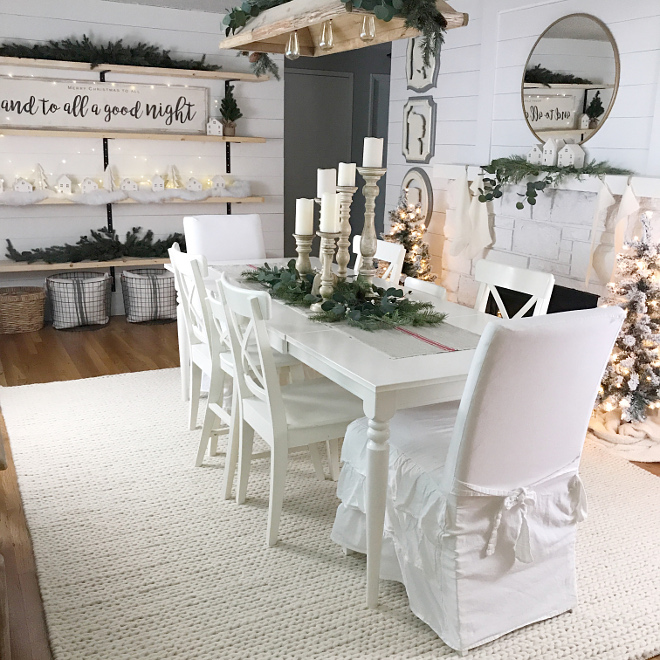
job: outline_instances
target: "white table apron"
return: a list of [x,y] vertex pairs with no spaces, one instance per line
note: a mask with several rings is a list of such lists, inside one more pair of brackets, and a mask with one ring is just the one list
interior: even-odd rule
[[[389,359],[381,352],[325,324],[315,324],[273,298],[273,317],[269,325],[272,343],[277,349],[290,354],[361,399],[365,415],[368,419],[368,449],[366,510],[367,524],[367,604],[371,609],[377,607],[382,543],[387,489],[390,421],[397,410],[460,399],[474,350],[467,350],[395,359]],[[439,311],[447,312],[451,324],[480,335],[493,317],[453,303],[433,301]],[[220,264],[209,268],[209,289],[214,290],[214,282],[222,268]]]

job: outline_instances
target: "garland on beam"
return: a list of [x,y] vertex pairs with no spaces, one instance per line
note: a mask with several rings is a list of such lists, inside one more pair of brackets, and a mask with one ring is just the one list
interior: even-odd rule
[[[431,57],[439,55],[447,25],[446,19],[437,8],[434,0],[340,0],[344,4],[373,13],[378,19],[388,22],[395,17],[404,17],[406,27],[418,30],[422,36],[422,49],[424,65],[430,66]],[[232,9],[225,17],[223,22],[226,26],[226,37],[246,26],[250,19],[271,8],[285,4],[292,0],[245,0],[241,5]],[[277,66],[267,53],[253,53],[249,55],[253,73],[257,75],[271,74],[279,81],[279,71]]]
[[[538,194],[558,185],[567,179],[572,178],[579,180],[586,176],[590,176],[602,178],[607,175],[630,175],[634,173],[629,170],[614,167],[605,161],[599,162],[594,160],[587,164],[581,170],[573,167],[541,166],[528,163],[525,157],[516,155],[510,157],[493,160],[489,165],[482,168],[491,177],[484,177],[484,187],[480,190],[479,201],[485,203],[503,197],[503,187],[518,184],[527,179],[534,179],[526,182],[526,193],[517,193],[520,197],[525,199],[530,206],[534,206],[537,202]],[[522,210],[525,205],[523,201],[519,201],[515,207]]]
[[185,250],[185,239],[183,234],[177,233],[171,234],[167,238],[154,241],[153,231],[149,230],[140,238],[142,227],[135,227],[130,231],[126,233],[126,240],[122,242],[116,232],[103,228],[96,231],[90,230],[91,238],[83,235],[75,245],[68,244],[19,252],[13,247],[11,241],[7,239],[7,257],[15,261],[32,263],[36,261],[43,261],[47,263],[77,263],[83,261],[109,261],[126,257],[143,258],[166,258],[168,249],[176,242]]
[[[338,281],[332,298],[322,303],[322,312],[313,314],[310,318],[315,321],[332,323],[344,321],[351,325],[368,331],[399,326],[423,326],[438,325],[445,320],[446,314],[438,313],[431,303],[412,300],[404,296],[403,290],[395,288],[385,289],[370,285],[359,278],[354,281],[342,280]],[[272,267],[267,264],[254,270],[245,271],[241,274],[245,281],[261,284],[268,289],[271,296],[282,300],[288,304],[308,307],[322,299],[313,293],[314,273],[301,277],[295,266],[295,260],[291,260],[285,268]]]
[[132,45],[125,45],[122,38],[116,41],[108,41],[107,45],[94,43],[86,34],[80,39],[71,38],[60,40],[51,40],[43,44],[35,44],[31,46],[21,43],[13,42],[0,45],[0,56],[90,63],[91,70],[102,64],[131,65],[135,66],[214,71],[221,69],[221,66],[206,64],[204,55],[200,60],[173,59],[170,55],[170,51],[142,42]]

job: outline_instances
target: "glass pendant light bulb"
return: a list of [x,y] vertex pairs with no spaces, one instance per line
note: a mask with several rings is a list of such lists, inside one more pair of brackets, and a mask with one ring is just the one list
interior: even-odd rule
[[374,40],[376,34],[375,17],[372,15],[365,15],[363,19],[362,28],[360,33],[360,37],[363,42],[370,42]]
[[322,31],[319,43],[319,49],[328,51],[334,47],[334,37],[333,30],[332,19],[324,22],[322,27]]
[[300,51],[298,35],[297,29],[289,35],[287,45],[285,51],[285,57],[290,60],[297,60],[300,56]]

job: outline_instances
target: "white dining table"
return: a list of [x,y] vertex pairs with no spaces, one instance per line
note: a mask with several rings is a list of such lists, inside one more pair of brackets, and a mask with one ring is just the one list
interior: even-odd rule
[[[395,359],[338,329],[331,324],[314,322],[285,304],[273,298],[272,317],[268,324],[271,342],[279,351],[288,353],[361,399],[365,415],[368,419],[368,446],[366,514],[367,522],[367,606],[377,608],[381,555],[388,475],[390,420],[398,410],[460,399],[474,353],[473,349]],[[481,336],[489,322],[499,322],[496,317],[453,303],[418,294],[413,297],[432,301],[438,311],[447,313],[446,323]],[[215,292],[215,281],[229,264],[210,264],[207,285],[210,292]],[[287,260],[268,260],[271,265],[286,263]]]

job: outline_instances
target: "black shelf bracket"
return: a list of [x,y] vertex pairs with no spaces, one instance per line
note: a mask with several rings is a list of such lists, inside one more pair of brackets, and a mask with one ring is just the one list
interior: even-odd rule
[[[113,208],[111,202],[106,205],[106,227],[108,231],[114,231],[113,214]],[[108,138],[102,138],[103,148],[103,154],[104,172],[109,166],[109,142]],[[112,279],[111,286],[113,293],[116,289],[116,272],[114,267],[110,267],[110,274]],[[100,82],[106,82],[106,70],[99,72],[100,78]]]

